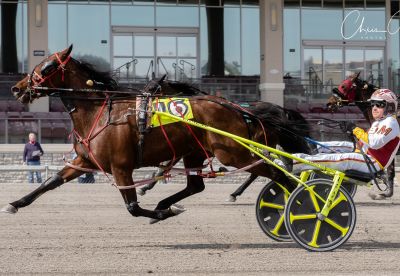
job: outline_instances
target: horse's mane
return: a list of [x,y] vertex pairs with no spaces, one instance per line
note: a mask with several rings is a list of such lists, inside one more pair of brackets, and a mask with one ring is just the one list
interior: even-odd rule
[[190,84],[185,82],[173,81],[163,81],[161,85],[163,90],[168,90],[169,88],[175,91],[176,91],[177,95],[193,96],[203,94],[201,95],[206,95],[209,93],[204,92]]
[[280,135],[280,144],[285,151],[292,153],[301,152],[306,153],[310,153],[312,149],[304,138],[305,137],[309,137],[311,130],[309,124],[301,114],[292,110],[283,108],[277,105],[266,102],[258,102],[248,108],[250,112],[260,119],[263,124],[267,127],[266,131],[268,132],[268,127],[276,129]]
[[105,89],[112,91],[115,91],[119,89],[119,86],[117,82],[112,77],[110,72],[101,72],[95,69],[92,64],[89,63],[84,61],[76,60],[75,60],[80,69],[84,71],[88,74],[90,79],[103,84]]

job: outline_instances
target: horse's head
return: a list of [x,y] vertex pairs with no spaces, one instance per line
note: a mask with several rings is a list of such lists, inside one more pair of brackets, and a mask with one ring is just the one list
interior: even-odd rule
[[31,74],[29,74],[15,85],[11,89],[13,94],[20,102],[25,103],[31,102],[35,99],[47,95],[46,90],[40,90],[36,88],[41,87],[64,87],[63,83],[64,81],[64,75],[67,69],[67,66],[70,60],[70,54],[72,50],[72,44],[71,46],[60,52],[54,54],[46,58],[40,63],[34,67]]
[[153,95],[158,94],[162,94],[162,86],[164,85],[164,81],[166,80],[167,75],[163,75],[160,79],[154,79],[152,80],[145,86],[144,91]]
[[153,80],[147,84],[145,88],[145,92],[147,92],[153,95],[170,96],[193,96],[201,94],[206,95],[209,93],[204,92],[185,82],[171,81],[166,80],[166,75],[164,75],[159,79]]
[[341,107],[357,101],[366,101],[372,94],[377,88],[373,85],[359,78],[360,72],[350,76],[346,79],[336,88],[332,89],[332,96],[328,100],[327,106],[329,111],[335,111]]

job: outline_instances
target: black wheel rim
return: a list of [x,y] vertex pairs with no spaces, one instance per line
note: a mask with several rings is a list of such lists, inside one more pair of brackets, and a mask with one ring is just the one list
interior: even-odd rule
[[283,187],[272,181],[271,181],[262,189],[257,199],[256,206],[256,215],[258,223],[264,233],[269,237],[277,241],[289,241],[291,240],[290,236],[287,231],[284,222],[284,209],[289,196],[288,192]]
[[[322,208],[324,204],[321,200],[316,197],[307,189],[302,186],[296,189],[292,194],[287,204],[285,215],[286,225],[289,233],[294,240],[303,247],[311,251],[329,251],[338,247],[342,244],[350,237],[355,225],[356,214],[354,203],[347,191],[341,188],[334,202],[334,206],[329,213],[327,217],[323,220],[318,219],[317,214]],[[308,186],[325,200],[328,196],[332,183],[327,183],[316,181],[312,184]]]

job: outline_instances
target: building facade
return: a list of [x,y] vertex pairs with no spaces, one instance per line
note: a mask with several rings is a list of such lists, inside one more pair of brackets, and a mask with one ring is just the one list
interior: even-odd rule
[[[169,79],[194,82],[214,93],[236,100],[266,100],[284,104],[308,102],[323,102],[335,87],[349,74],[359,71],[362,78],[377,85],[399,91],[400,56],[399,51],[399,1],[379,0],[169,0],[67,1],[34,0],[30,1],[1,1],[1,21],[2,27],[0,72],[5,74],[14,73],[27,73],[46,55],[74,44],[73,57],[94,64],[99,70],[110,71],[122,82],[144,82],[167,73]],[[48,104],[48,99],[44,99],[29,109],[45,111]]]

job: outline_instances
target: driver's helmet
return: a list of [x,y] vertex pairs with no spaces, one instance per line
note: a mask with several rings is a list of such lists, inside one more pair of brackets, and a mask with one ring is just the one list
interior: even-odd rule
[[368,100],[371,101],[384,101],[386,104],[385,109],[385,113],[389,114],[393,114],[397,112],[397,97],[391,90],[387,89],[378,89],[372,94],[370,99]]

